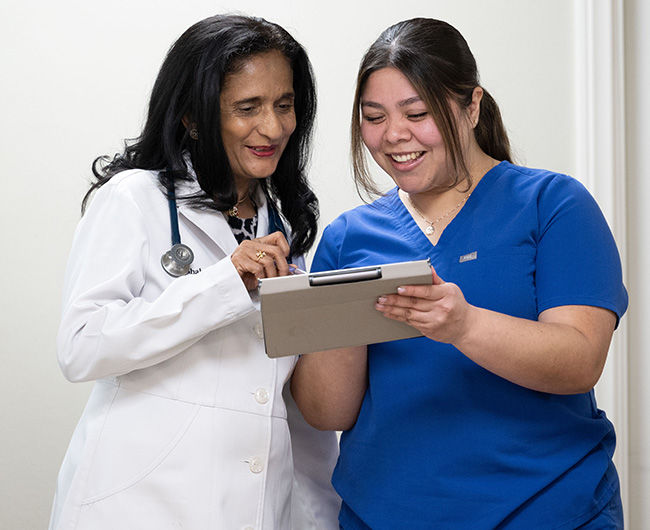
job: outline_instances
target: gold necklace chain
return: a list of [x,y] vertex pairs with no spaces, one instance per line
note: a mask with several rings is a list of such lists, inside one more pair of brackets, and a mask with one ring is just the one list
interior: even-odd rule
[[434,221],[429,221],[415,206],[411,200],[409,194],[406,194],[406,198],[413,209],[421,218],[424,221],[429,225],[425,230],[426,236],[432,236],[435,232],[434,225],[440,221],[444,219],[463,205],[467,201],[471,195],[470,193],[451,210],[445,214]]
[[237,202],[229,211],[228,209],[228,215],[231,217],[238,217],[238,206],[244,202],[249,197],[249,193],[246,193],[244,197]]

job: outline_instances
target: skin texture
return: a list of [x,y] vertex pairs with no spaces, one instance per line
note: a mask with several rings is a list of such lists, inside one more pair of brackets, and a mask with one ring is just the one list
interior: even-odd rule
[[[539,391],[560,394],[584,393],[591,390],[601,375],[616,322],[615,314],[606,309],[588,306],[562,306],[546,310],[534,321],[509,316],[470,305],[457,285],[445,282],[432,268],[433,286],[404,286],[395,294],[381,296],[374,307],[388,318],[406,322],[433,340],[451,344],[480,366],[516,384]],[[476,141],[473,130],[479,118],[482,89],[476,86],[470,106],[462,109],[452,102],[461,142],[473,184],[469,189],[465,181],[450,189],[453,173],[437,127],[417,92],[403,74],[394,68],[385,68],[370,75],[361,98],[363,140],[373,158],[391,177],[400,189],[400,196],[422,230],[428,226],[414,211],[414,207],[431,221],[452,212],[435,225],[436,232],[429,238],[434,246],[443,231],[461,208],[457,204],[470,193],[486,172],[498,163],[481,150]],[[367,386],[367,347],[358,347],[304,355],[299,361],[292,379],[292,392],[305,418],[314,426],[321,429],[346,430],[355,424]]]
[[369,78],[361,100],[362,116],[361,131],[364,142],[374,160],[396,183],[401,189],[410,193],[419,193],[437,194],[445,188],[450,168],[447,167],[447,159],[442,137],[436,125],[429,115],[425,104],[407,79],[398,69],[386,68],[373,73]]
[[[226,153],[233,171],[240,201],[238,205],[238,216],[243,218],[255,216],[256,211],[249,195],[257,180],[266,178],[273,173],[296,126],[293,84],[293,74],[288,61],[278,50],[253,56],[244,62],[238,70],[226,77],[220,100],[222,136]],[[289,245],[281,233],[277,232],[267,236],[243,242],[230,257],[248,290],[256,288],[258,278],[282,276],[289,274],[289,268],[286,259],[289,253]],[[258,258],[258,252],[263,252],[262,258]]]
[[226,77],[224,88],[221,94],[221,125],[224,147],[234,174],[241,198],[248,189],[251,180],[266,178],[274,172],[291,135],[297,126],[294,106],[293,75],[287,59],[278,50],[253,56],[243,64],[241,68]]

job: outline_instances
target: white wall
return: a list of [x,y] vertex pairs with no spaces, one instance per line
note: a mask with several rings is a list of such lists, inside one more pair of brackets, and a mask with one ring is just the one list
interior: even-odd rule
[[[66,383],[55,362],[54,341],[58,324],[62,279],[72,234],[79,217],[79,204],[88,183],[90,163],[97,155],[119,151],[122,139],[138,135],[151,83],[170,44],[193,22],[218,12],[243,11],[283,24],[308,50],[316,71],[320,100],[317,141],[311,176],[322,205],[322,223],[327,223],[339,213],[359,203],[349,176],[348,141],[350,106],[358,61],[367,47],[386,26],[411,16],[428,16],[450,21],[465,35],[478,60],[483,82],[500,104],[520,163],[576,174],[574,23],[573,1],[561,0],[402,0],[398,4],[385,0],[312,2],[305,0],[262,1],[242,0],[225,5],[203,0],[181,3],[176,0],[111,0],[101,3],[73,0],[4,1],[0,21],[0,89],[3,123],[0,134],[4,199],[0,212],[5,257],[9,265],[2,277],[2,317],[0,321],[0,473],[0,528],[28,530],[46,527],[58,468],[91,386]],[[635,445],[638,454],[648,455]]]

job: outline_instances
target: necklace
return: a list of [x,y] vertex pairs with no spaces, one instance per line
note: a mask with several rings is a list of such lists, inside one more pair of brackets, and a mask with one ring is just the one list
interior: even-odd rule
[[406,196],[408,201],[411,206],[421,219],[426,222],[429,226],[425,230],[426,236],[432,236],[435,232],[434,225],[440,221],[444,219],[463,205],[467,201],[471,195],[471,192],[451,210],[445,214],[434,221],[429,221],[415,206],[411,200],[409,195],[407,193]]
[[232,208],[228,210],[228,215],[231,217],[238,217],[238,206],[242,203],[250,196],[247,192],[244,197],[237,202]]

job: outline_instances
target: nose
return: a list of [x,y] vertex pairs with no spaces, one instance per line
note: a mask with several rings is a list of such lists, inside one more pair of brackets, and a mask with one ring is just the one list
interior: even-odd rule
[[283,127],[282,122],[274,109],[267,109],[260,117],[260,121],[258,125],[258,132],[262,135],[272,140],[280,138],[282,135]]
[[397,143],[401,141],[409,140],[411,135],[410,131],[408,127],[408,123],[406,123],[401,119],[388,119],[386,124],[385,137],[388,142],[393,143]]

